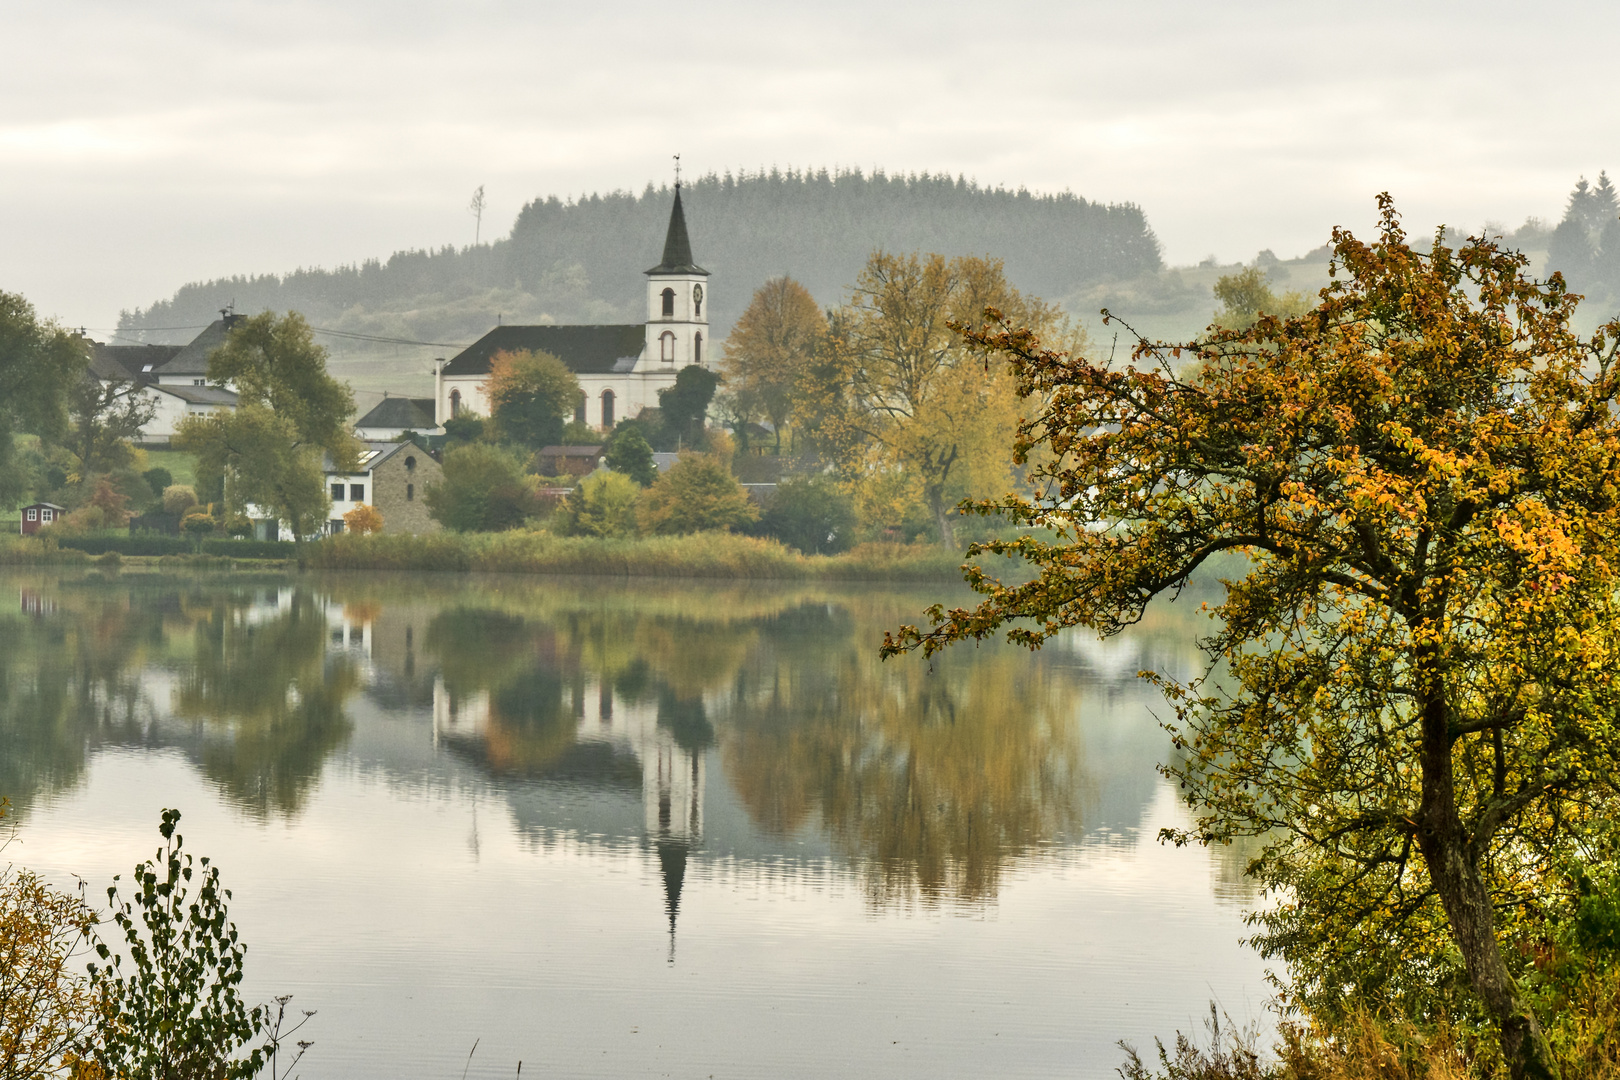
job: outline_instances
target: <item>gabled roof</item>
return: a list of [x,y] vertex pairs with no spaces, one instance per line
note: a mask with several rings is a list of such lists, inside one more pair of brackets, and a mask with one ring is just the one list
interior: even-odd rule
[[[401,442],[387,441],[363,441],[363,449],[360,453],[358,467],[351,473],[344,473],[336,475],[355,475],[371,471],[403,450],[410,449],[423,452],[415,443],[408,441]],[[330,454],[324,454],[323,459],[323,470],[329,474],[335,474],[334,465]]]
[[557,355],[575,374],[606,374],[625,369],[617,366],[618,360],[639,358],[645,343],[645,330],[642,324],[564,326],[558,325],[500,326],[493,329],[448,362],[442,373],[447,376],[483,375],[489,372],[492,358],[497,352],[542,351]]
[[397,428],[425,431],[437,428],[434,418],[434,400],[430,398],[386,397],[355,424],[356,428]]
[[66,508],[56,504],[48,502],[36,502],[19,508],[19,509],[46,508],[62,511]]
[[203,386],[159,385],[154,383],[149,385],[148,389],[173,396],[192,404],[208,404],[236,406],[238,402],[238,393],[222,388]]
[[101,380],[125,379],[140,382],[151,381],[155,369],[169,362],[183,346],[165,345],[111,345],[92,342],[91,349],[90,374]]
[[708,271],[696,265],[694,261],[683,209],[680,189],[677,184],[661,264],[644,272],[649,275],[660,274],[687,274],[708,275]]
[[570,457],[597,458],[605,455],[605,448],[601,445],[554,445],[544,447],[537,452],[538,457]]
[[[224,318],[213,322],[188,344],[179,348],[176,354],[157,373],[167,376],[176,375],[207,376],[209,354],[224,344],[228,328]],[[231,316],[233,324],[237,316]]]

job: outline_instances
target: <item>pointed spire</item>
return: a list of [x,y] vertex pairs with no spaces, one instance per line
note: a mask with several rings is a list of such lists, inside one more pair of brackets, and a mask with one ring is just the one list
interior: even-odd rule
[[680,188],[677,184],[661,264],[649,270],[646,274],[665,274],[670,273],[707,275],[708,271],[695,265],[683,210]]
[[665,909],[669,923],[670,945],[670,962],[673,962],[678,912],[689,847],[684,841],[662,837],[655,842],[665,889]]

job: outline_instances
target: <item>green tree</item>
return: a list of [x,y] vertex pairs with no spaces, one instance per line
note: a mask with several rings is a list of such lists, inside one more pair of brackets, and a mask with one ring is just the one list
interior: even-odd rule
[[347,387],[326,373],[326,350],[315,343],[309,325],[295,311],[279,319],[271,312],[239,320],[209,359],[209,380],[217,384],[234,383],[240,399],[237,410],[185,418],[174,441],[177,448],[196,453],[196,478],[205,489],[222,484],[228,512],[241,514],[251,505],[269,510],[288,525],[299,547],[320,529],[330,507],[324,478],[328,462],[338,472],[356,469],[360,445],[350,432],[355,405]]
[[728,530],[748,525],[758,520],[759,512],[723,461],[710,454],[686,453],[643,494],[639,515],[643,529],[654,534],[680,534],[712,530]]
[[269,1047],[247,1045],[264,1032],[268,1018],[264,1007],[248,1008],[240,992],[246,950],[226,912],[230,893],[221,886],[218,870],[205,856],[195,866],[176,829],[181,813],[164,809],[160,830],[164,842],[153,859],[136,865],[129,899],[122,897],[117,877],[108,892],[112,920],[120,931],[129,962],[99,941],[95,949],[104,963],[91,966],[91,979],[105,1004],[106,1012],[90,1055],[106,1076],[143,1080],[246,1080],[261,1070]]
[[506,437],[532,450],[560,443],[566,424],[585,397],[574,374],[556,355],[541,351],[501,352],[494,355],[486,388],[491,403],[492,418]]
[[759,532],[774,537],[808,554],[833,554],[849,549],[857,522],[853,502],[847,493],[829,477],[790,477],[779,483],[759,522]]
[[736,410],[746,418],[755,408],[772,422],[776,452],[780,455],[782,434],[789,421],[796,387],[800,384],[825,340],[828,328],[826,318],[806,288],[786,275],[769,279],[756,293],[724,343],[721,365],[728,388],[739,404]]
[[1310,306],[1302,294],[1292,291],[1278,295],[1270,288],[1266,272],[1257,265],[1219,278],[1213,287],[1214,294],[1224,307],[1214,315],[1215,322],[1226,329],[1241,330],[1249,328],[1264,314],[1286,317],[1299,315]]
[[69,426],[63,445],[77,463],[77,471],[82,481],[93,475],[128,465],[134,456],[129,440],[137,436],[156,414],[156,403],[142,396],[137,385],[128,379],[101,380],[87,373],[67,391]]
[[556,520],[560,531],[565,535],[605,537],[626,537],[635,535],[637,528],[637,504],[642,491],[633,478],[615,471],[603,471],[586,476],[566,497],[559,508]]
[[1613,781],[1620,758],[1620,455],[1619,323],[1583,339],[1570,329],[1578,297],[1524,276],[1525,258],[1484,240],[1414,252],[1386,195],[1379,239],[1369,246],[1336,229],[1334,255],[1344,272],[1313,311],[1178,347],[1202,362],[1177,377],[1172,349],[1140,340],[1134,366],[1116,369],[1044,349],[1030,333],[1007,326],[968,335],[1009,359],[1025,391],[1045,405],[1020,427],[1020,456],[1042,444],[1061,452],[1033,471],[1039,497],[980,504],[1024,526],[1054,529],[1058,539],[990,541],[975,550],[1022,556],[1038,571],[1027,584],[1005,585],[970,567],[969,580],[986,597],[976,609],[932,610],[933,629],[901,628],[884,653],[984,637],[1017,618],[1007,637],[1033,647],[1073,624],[1115,634],[1221,552],[1241,553],[1207,648],[1224,681],[1160,679],[1176,708],[1170,775],[1187,795],[1196,823],[1173,840],[1259,845],[1248,872],[1283,902],[1256,913],[1265,950],[1290,962],[1296,999],[1330,1017],[1351,998],[1423,1009],[1453,976],[1493,1021],[1514,1077],[1557,1075],[1542,1025],[1521,985],[1546,911],[1560,902],[1548,870],[1591,850],[1618,805]]
[[29,473],[17,466],[15,437],[22,433],[36,434],[52,441],[59,441],[67,431],[67,398],[89,366],[86,342],[37,317],[35,310],[21,295],[0,291],[0,501],[9,506],[28,496]]
[[516,527],[538,511],[536,478],[524,472],[522,461],[514,454],[500,447],[481,442],[453,447],[445,453],[442,481],[428,486],[423,494],[432,517],[448,528],[461,532],[500,531]]
[[142,473],[142,477],[147,483],[154,499],[161,501],[166,489],[175,483],[172,474],[168,469],[161,467],[154,467]]
[[658,477],[652,449],[638,427],[631,426],[616,431],[606,446],[605,463],[609,469],[627,476],[643,487],[651,485]]
[[688,448],[700,448],[704,445],[705,423],[708,409],[720,381],[720,376],[702,366],[688,365],[677,372],[675,386],[658,391],[660,413],[664,425],[677,435],[681,446]]

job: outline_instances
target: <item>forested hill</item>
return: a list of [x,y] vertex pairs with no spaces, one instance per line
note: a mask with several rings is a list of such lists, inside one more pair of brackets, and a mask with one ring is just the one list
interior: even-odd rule
[[[772,170],[768,172],[704,176],[682,187],[696,261],[712,272],[714,334],[723,335],[765,279],[787,272],[804,283],[823,304],[836,303],[874,248],[1000,256],[1014,285],[1053,300],[1086,285],[1138,276],[1161,268],[1160,246],[1139,206],[1090,202],[1069,193],[1047,195],[989,187],[946,175]],[[357,266],[224,279],[184,286],[173,297],[122,317],[125,335],[155,341],[189,340],[192,331],[132,333],[144,329],[205,324],[233,300],[239,312],[298,309],[316,326],[354,333],[436,342],[470,342],[501,319],[506,322],[639,322],[644,316],[644,270],[660,259],[672,192],[649,185],[639,196],[624,191],[566,201],[551,196],[525,205],[507,238],[470,248],[402,252]]]

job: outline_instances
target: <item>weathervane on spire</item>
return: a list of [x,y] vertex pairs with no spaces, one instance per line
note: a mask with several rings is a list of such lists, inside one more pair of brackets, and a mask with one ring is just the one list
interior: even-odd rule
[[680,153],[673,154],[675,169],[675,186],[678,190],[681,186],[680,173]]

